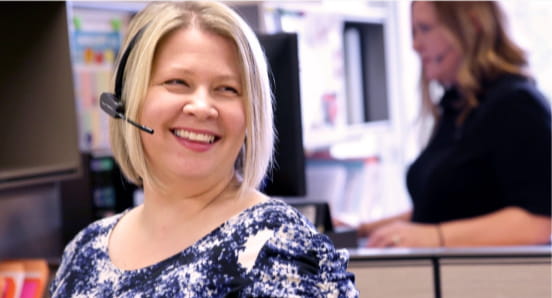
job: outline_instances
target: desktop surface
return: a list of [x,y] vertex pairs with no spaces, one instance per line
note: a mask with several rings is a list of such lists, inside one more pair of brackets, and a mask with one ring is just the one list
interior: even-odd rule
[[448,257],[551,257],[552,253],[552,245],[536,245],[534,246],[503,246],[469,247],[443,248],[354,248],[348,249],[352,260],[370,259],[403,258],[425,258]]

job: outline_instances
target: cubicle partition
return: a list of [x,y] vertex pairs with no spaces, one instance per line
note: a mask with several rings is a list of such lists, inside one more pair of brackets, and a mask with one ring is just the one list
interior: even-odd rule
[[360,297],[426,298],[430,297],[441,298],[518,298],[522,297],[541,298],[552,298],[551,285],[551,254],[552,246],[544,246],[494,247],[467,248],[409,249],[396,248],[386,249],[352,249],[349,268],[356,276],[356,284],[360,292]]

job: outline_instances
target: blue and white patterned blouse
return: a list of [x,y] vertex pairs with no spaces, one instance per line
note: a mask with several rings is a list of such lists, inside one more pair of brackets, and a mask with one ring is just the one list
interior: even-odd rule
[[254,206],[233,217],[192,245],[181,252],[156,264],[136,270],[120,270],[111,263],[108,253],[108,240],[110,233],[122,214],[96,221],[80,232],[66,247],[61,264],[50,287],[51,297],[359,297],[354,284],[354,275],[346,271],[348,256],[347,250],[336,250],[328,237],[317,232],[304,216],[282,201],[271,199]]

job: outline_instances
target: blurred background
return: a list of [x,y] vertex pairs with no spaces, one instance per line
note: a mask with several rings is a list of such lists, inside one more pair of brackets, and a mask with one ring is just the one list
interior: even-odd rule
[[[272,68],[276,83],[276,125],[281,130],[276,155],[296,156],[290,164],[281,159],[264,190],[270,195],[290,200],[326,202],[333,218],[355,225],[359,222],[377,219],[406,210],[410,203],[405,187],[405,171],[427,140],[427,124],[419,120],[418,76],[419,63],[411,45],[409,1],[320,1],[228,1],[258,33]],[[59,258],[64,244],[91,221],[123,210],[141,202],[141,191],[125,181],[110,154],[107,127],[108,116],[100,111],[98,101],[101,92],[109,90],[113,67],[130,19],[147,2],[0,2],[0,29],[4,40],[0,54],[0,123],[3,127],[0,160],[0,258],[21,257]],[[531,69],[548,100],[552,99],[552,44],[548,39],[552,7],[547,1],[513,1],[502,1],[516,39],[529,53]]]

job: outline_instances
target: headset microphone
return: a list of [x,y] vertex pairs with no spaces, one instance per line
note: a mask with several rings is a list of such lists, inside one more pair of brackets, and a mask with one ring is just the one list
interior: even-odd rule
[[100,95],[100,105],[102,110],[114,118],[124,120],[143,131],[152,134],[154,133],[154,130],[146,126],[140,124],[132,120],[125,117],[124,112],[124,107],[114,94],[105,92]]
[[121,57],[117,70],[115,81],[115,93],[103,92],[100,96],[100,106],[102,110],[115,119],[121,119],[127,122],[141,130],[151,134],[153,134],[154,130],[146,126],[140,124],[126,117],[124,113],[124,105],[121,100],[123,85],[124,68],[125,69],[128,57],[134,45],[145,29],[143,26],[132,39]]

